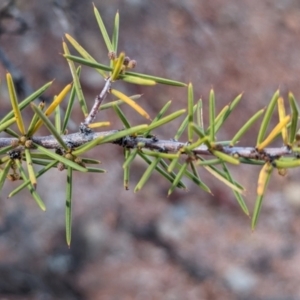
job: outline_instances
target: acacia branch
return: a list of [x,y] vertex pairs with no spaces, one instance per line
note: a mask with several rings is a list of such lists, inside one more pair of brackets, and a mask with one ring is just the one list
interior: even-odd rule
[[[171,140],[163,140],[156,137],[147,138],[143,137],[126,136],[110,143],[119,145],[126,148],[140,148],[147,149],[165,153],[175,153],[182,149],[183,154],[186,152],[182,148],[190,144],[186,142],[182,142],[170,139]],[[293,151],[288,147],[285,146],[276,148],[266,148],[262,151],[258,151],[255,147],[234,147],[218,145],[218,150],[223,152],[229,155],[236,156],[243,158],[262,160],[268,161],[283,156],[289,156],[293,155]],[[66,145],[72,148],[78,147],[86,143],[101,137],[111,135],[119,131],[117,130],[110,130],[110,131],[83,133],[80,132],[61,136]],[[62,147],[55,138],[51,135],[48,136],[32,137],[33,142],[48,149],[57,149]],[[206,145],[202,145],[192,150],[195,155],[213,155],[210,150]],[[15,138],[0,138],[0,148],[8,146],[19,141]]]

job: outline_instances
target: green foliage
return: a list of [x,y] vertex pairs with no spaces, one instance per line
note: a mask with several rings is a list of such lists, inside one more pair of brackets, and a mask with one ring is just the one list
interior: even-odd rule
[[[94,7],[95,16],[108,51],[109,61],[105,64],[97,62],[74,38],[66,33],[66,39],[79,56],[72,55],[68,44],[63,40],[63,50],[74,82],[66,86],[46,108],[44,102],[37,105],[33,104],[52,83],[48,83],[19,103],[11,76],[8,72],[6,77],[12,109],[0,122],[0,132],[5,132],[9,137],[0,137],[0,190],[7,180],[17,181],[21,184],[8,195],[12,197],[27,187],[35,201],[42,210],[46,209],[45,205],[36,190],[38,178],[53,168],[66,172],[66,235],[67,245],[71,244],[72,206],[72,175],[74,171],[85,173],[89,172],[104,173],[105,170],[90,166],[101,162],[97,160],[82,157],[86,152],[105,143],[116,144],[124,148],[124,188],[129,189],[131,164],[137,157],[143,160],[147,167],[134,189],[135,192],[141,190],[153,173],[157,172],[170,183],[168,196],[176,189],[186,189],[183,179],[190,180],[207,193],[212,192],[199,176],[198,169],[206,171],[231,189],[241,209],[247,216],[251,215],[243,198],[244,188],[233,177],[229,169],[229,165],[250,164],[262,166],[257,183],[257,198],[252,216],[252,230],[256,226],[266,189],[274,169],[278,169],[280,174],[284,174],[287,169],[300,166],[298,122],[299,109],[294,95],[290,93],[288,97],[291,115],[286,115],[284,99],[280,97],[280,92],[276,91],[266,109],[261,109],[248,119],[245,123],[229,141],[218,141],[217,133],[242,99],[242,94],[238,96],[217,114],[215,92],[211,90],[209,96],[209,106],[208,127],[204,127],[201,99],[195,103],[193,85],[169,79],[134,72],[135,61],[131,59],[123,52],[118,53],[119,26],[120,22],[118,12],[115,17],[113,31],[111,38],[96,7]],[[141,95],[128,96],[112,88],[116,80],[132,84],[152,86],[158,84],[170,85],[187,89],[187,108],[165,115],[172,102],[167,102],[152,120],[143,107],[135,102]],[[77,63],[95,69],[106,83],[95,100],[94,106],[89,109],[80,83],[81,66],[76,66]],[[97,112],[104,109],[113,109],[118,117],[124,125],[125,130],[97,131],[93,130],[110,122],[93,123]],[[160,140],[152,133],[154,129],[164,126],[179,118],[183,119],[173,139]],[[237,147],[238,142],[261,116],[262,120],[257,137],[257,146]],[[65,134],[75,101],[79,101],[84,121],[78,126],[78,132]],[[120,106],[125,103],[137,113],[145,117],[145,124],[132,126]],[[29,105],[32,109],[32,119],[27,129],[23,121],[22,110]],[[281,139],[284,146],[279,148],[267,148],[273,141]],[[46,137],[39,136],[38,132],[41,126],[45,126],[51,135]],[[275,107],[278,108],[278,124],[270,129],[271,119],[275,117]],[[102,103],[109,92],[117,98],[109,103]],[[63,115],[60,107],[61,101],[67,101],[66,110]],[[183,133],[187,133],[188,141],[184,142],[179,141]],[[55,112],[54,124],[49,117]],[[12,126],[16,123],[18,132],[13,131]],[[37,165],[43,167],[37,171]]]

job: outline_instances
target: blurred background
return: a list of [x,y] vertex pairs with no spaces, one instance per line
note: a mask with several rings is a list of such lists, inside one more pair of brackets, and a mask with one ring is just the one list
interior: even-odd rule
[[[16,183],[6,184],[1,195],[0,232],[0,299],[18,300],[33,299],[171,299],[196,299],[287,300],[300,299],[300,241],[300,202],[299,171],[293,170],[284,177],[274,174],[267,191],[257,229],[251,232],[249,219],[242,213],[230,189],[210,176],[203,170],[199,170],[201,177],[211,187],[214,196],[207,194],[187,181],[188,192],[177,191],[167,198],[169,183],[155,173],[139,193],[132,193],[135,185],[147,167],[139,160],[133,162],[129,192],[123,189],[122,148],[107,144],[91,151],[90,156],[101,160],[108,173],[97,175],[75,174],[72,244],[70,250],[65,243],[64,216],[66,173],[54,170],[44,175],[38,183],[38,190],[47,204],[47,211],[42,213],[26,191],[10,199],[6,198]],[[217,0],[160,1],[156,0],[94,0],[110,33],[112,32],[115,13],[120,12],[120,32],[119,49],[137,61],[136,71],[186,82],[193,82],[195,98],[203,98],[204,118],[207,125],[207,102],[209,90],[214,87],[218,112],[243,91],[243,99],[217,136],[221,140],[229,140],[245,121],[258,110],[266,106],[278,87],[284,98],[290,90],[299,98],[300,94],[299,76],[300,72],[300,2],[296,0],[259,1]],[[101,63],[108,63],[107,52],[95,19],[91,2],[78,0],[28,1],[0,0],[0,77],[2,81],[0,93],[0,117],[10,109],[5,82],[6,70],[13,72],[20,100],[50,80],[56,79],[53,85],[45,94],[44,99],[50,99],[72,80],[67,63],[62,56],[62,37],[68,32]],[[187,89],[159,85],[151,88],[136,86],[120,82],[116,87],[127,94],[143,94],[140,103],[153,117],[168,100],[173,100],[170,112],[186,107]],[[250,166],[231,167],[232,175],[247,188],[246,201],[252,212],[256,196],[256,185],[259,168]],[[103,79],[92,69],[83,66],[81,81],[85,97],[90,105],[103,86]],[[98,116],[99,121],[111,120],[113,129],[122,127],[113,111],[103,111]],[[167,139],[174,137],[179,122],[157,131],[158,137]],[[69,130],[74,133],[83,117],[78,105],[74,111]],[[239,144],[246,146],[255,146],[258,124]],[[131,108],[122,106],[132,125],[142,121]],[[48,134],[45,129],[41,134]]]

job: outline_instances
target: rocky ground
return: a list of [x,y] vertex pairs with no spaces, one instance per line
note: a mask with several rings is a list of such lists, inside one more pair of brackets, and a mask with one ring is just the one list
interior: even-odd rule
[[[179,191],[167,198],[168,183],[155,174],[140,192],[133,193],[134,187],[146,167],[140,160],[133,163],[130,191],[123,190],[122,150],[116,146],[106,145],[91,152],[91,156],[101,160],[108,173],[97,175],[75,175],[73,240],[70,250],[65,243],[64,222],[65,174],[54,170],[43,176],[38,184],[38,190],[46,201],[47,213],[41,212],[26,191],[9,200],[5,198],[15,185],[7,184],[1,194],[0,233],[0,299],[18,300],[33,299],[170,299],[189,299],[292,300],[300,299],[299,279],[300,275],[300,224],[299,171],[293,169],[285,178],[275,174],[266,194],[259,223],[255,232],[251,232],[249,220],[240,210],[231,191],[202,170],[200,175],[211,188],[214,196],[205,193],[187,181],[189,192]],[[284,99],[289,91],[300,97],[299,77],[300,73],[300,3],[296,0],[275,1],[193,0],[186,1],[94,0],[111,33],[115,12],[120,11],[121,25],[119,49],[138,61],[136,71],[193,83],[196,98],[202,97],[204,104],[204,117],[207,125],[207,101],[210,88],[215,88],[218,111],[242,91],[243,99],[236,111],[219,133],[219,140],[229,140],[249,116],[266,106],[278,86]],[[58,1],[4,1],[0,2],[0,78],[4,81],[6,70],[13,71],[15,77],[19,78],[20,98],[54,78],[56,82],[45,96],[50,98],[72,79],[68,67],[62,56],[61,40],[65,32],[71,33],[99,62],[107,63],[107,53],[93,14],[92,4],[87,1],[72,0]],[[159,85],[151,88],[133,86],[118,82],[118,88],[128,94],[143,93],[140,103],[153,117],[165,102],[172,99],[172,111],[186,107],[186,89]],[[252,211],[254,205],[258,168],[246,166],[232,167],[232,174],[247,188],[246,201]],[[83,91],[90,104],[103,86],[103,81],[97,72],[85,67],[81,75]],[[0,117],[10,108],[6,89],[3,82],[1,87]],[[111,120],[114,129],[121,126],[113,112],[105,111],[99,115],[98,120]],[[158,137],[170,138],[175,135],[178,123],[157,131]],[[255,146],[258,125],[239,144],[246,146]],[[77,106],[69,130],[76,131],[82,116]],[[129,108],[124,108],[132,123],[136,124],[142,120]],[[3,63],[4,54],[8,62]]]

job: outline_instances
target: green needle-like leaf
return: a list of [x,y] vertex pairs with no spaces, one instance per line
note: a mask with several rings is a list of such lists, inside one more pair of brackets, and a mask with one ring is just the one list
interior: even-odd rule
[[18,103],[18,101],[14,85],[11,74],[7,72],[6,76],[8,89],[9,95],[13,110],[17,125],[21,135],[25,135],[25,128],[23,120]]
[[181,153],[181,151],[178,151],[177,153],[177,157],[174,158],[169,165],[167,171],[170,173],[173,171],[177,164]]
[[145,124],[141,124],[143,125],[140,125],[123,130],[120,131],[111,135],[104,136],[99,139],[99,144],[102,144],[114,141],[126,136],[129,136],[137,133],[141,133],[141,135],[144,131],[144,130],[148,129],[149,126]]
[[265,163],[265,164],[261,170],[259,175],[257,189],[257,197],[252,218],[252,225],[251,223],[252,230],[254,230],[256,226],[260,212],[262,203],[266,188],[270,180],[270,179],[273,169],[272,165],[268,163]]
[[34,189],[36,189],[37,183],[35,172],[33,166],[33,164],[30,151],[28,148],[25,148],[25,155],[26,159],[27,167],[28,172],[30,181]]
[[57,106],[55,110],[55,128],[57,132],[62,133],[61,128],[61,111],[60,106]]
[[0,128],[0,132],[4,131],[7,127],[11,126],[15,121],[16,123],[16,118],[14,117],[9,120],[3,123],[1,123]]
[[122,76],[122,80],[126,82],[138,85],[151,86],[153,86],[157,84],[156,81],[149,79],[142,78],[134,76],[130,76],[125,74],[123,75]]
[[101,162],[102,161],[94,159],[88,158],[81,158],[82,162],[88,164],[100,164]]
[[[165,177],[172,183],[174,180],[177,174],[175,172],[171,172],[169,173],[165,173],[166,175]],[[168,169],[168,165],[163,158],[162,160],[161,158],[160,163],[160,164],[163,168],[163,172],[167,171]],[[181,181],[179,182],[177,187],[182,189],[186,189],[186,185]],[[171,180],[168,179],[170,176]]]
[[203,137],[205,138],[200,138],[195,142],[184,147],[184,151],[190,152],[194,150],[196,148],[207,142],[208,138],[209,137]]
[[289,92],[288,96],[291,109],[291,115],[292,117],[290,131],[289,138],[289,142],[291,145],[294,141],[296,136],[298,119],[299,114],[299,110],[296,99],[295,99],[294,95],[290,92]]
[[[246,215],[249,216],[249,211],[245,202],[241,194],[234,190],[233,191],[233,192],[236,198],[238,203]],[[233,184],[234,184],[234,182],[230,173],[225,163],[222,163],[223,167],[223,169],[226,175],[227,175],[227,179]]]
[[[188,125],[189,120],[188,118],[188,114],[185,119],[183,121],[179,127],[179,129],[177,131],[176,135],[174,137],[175,140],[179,140],[179,139],[185,130]],[[194,105],[193,109],[193,113],[195,113],[197,108],[197,105]]]
[[187,111],[184,109],[181,110],[179,110],[159,120],[155,122],[153,121],[148,127],[148,132],[154,129],[166,124],[179,117]]
[[76,163],[72,161],[45,148],[35,143],[34,142],[34,146],[41,152],[56,160],[61,162],[67,166],[72,168],[78,171],[83,172],[87,172],[87,169]]
[[199,99],[197,103],[197,107],[196,109],[197,115],[196,113],[197,119],[197,125],[201,128],[203,129],[204,128],[203,117],[203,108],[202,108],[203,106],[202,99]]
[[[123,165],[124,173],[124,186],[125,190],[129,190],[129,180],[130,172],[129,163],[128,165],[124,167],[124,163]],[[131,153],[130,149],[124,149],[124,158],[126,162],[131,155]]]
[[[76,70],[74,62],[71,60],[67,59],[72,76],[74,85],[75,87],[77,97],[82,111],[85,118],[88,114],[88,110],[86,102],[84,96],[81,86],[78,74]],[[63,46],[64,52],[66,55],[70,55],[70,52],[68,47],[66,43],[64,42],[63,41]]]
[[265,161],[252,159],[244,158],[241,157],[239,158],[241,163],[245,164],[258,165],[264,165]]
[[193,119],[194,115],[194,100],[193,87],[191,83],[189,83],[188,88],[188,140],[191,144],[193,141],[193,127],[192,125],[194,121]]
[[234,190],[240,193],[243,193],[244,189],[236,185],[236,183],[233,183],[228,180],[226,174],[222,174],[222,173],[217,171],[213,166],[207,166],[203,165],[204,168],[215,177],[219,180],[225,184],[233,190]]
[[70,247],[71,241],[72,218],[72,168],[68,167],[67,170],[67,175],[66,194],[66,199],[65,216],[66,236],[66,241],[68,246]]
[[[69,98],[68,103],[66,110],[65,115],[62,126],[61,131],[61,132],[63,135],[66,131],[68,123],[70,119],[70,118],[74,103],[76,91],[75,85],[73,85],[71,89],[71,90]],[[76,71],[78,78],[80,77],[81,69],[81,67],[79,66]]]
[[[32,158],[32,163],[36,165],[45,166],[47,166],[49,164],[50,160],[44,160]],[[27,159],[22,159],[25,160]],[[53,161],[52,159],[51,161]],[[57,162],[56,163],[57,165]]]
[[257,139],[257,145],[261,144],[265,137],[267,129],[269,124],[277,102],[279,95],[279,90],[277,90],[274,94],[268,106],[267,107],[265,114],[260,127]]
[[[76,49],[83,57],[84,58],[72,55],[68,55],[64,54],[63,56],[68,59],[77,63],[91,67],[98,71],[102,76],[102,77],[106,78],[107,76],[104,71],[112,71],[113,69],[112,67],[105,65],[99,63],[92,57],[72,38],[72,42],[71,43]],[[66,35],[70,42],[70,38],[72,37]]]
[[[21,102],[18,106],[19,106],[19,110],[22,111],[29,103],[33,101],[39,97],[51,86],[52,82],[52,81],[44,85]],[[14,115],[13,111],[12,111],[6,115],[0,122],[0,124],[2,124],[13,117]]]
[[190,172],[186,169],[184,175],[192,181],[202,189],[206,192],[210,193],[211,195],[212,193],[210,189],[205,183],[201,181],[199,177],[195,176],[196,175]]
[[88,172],[93,173],[105,173],[108,172],[104,169],[91,167],[87,167]]
[[265,195],[260,195],[256,197],[255,205],[252,218],[251,221],[251,226],[252,230],[254,230],[257,224],[258,218],[260,213],[263,200],[264,196]]
[[0,155],[6,154],[7,152],[14,148],[14,146],[12,145],[7,146],[2,148],[0,148]]
[[209,136],[209,140],[210,142],[214,142],[215,140],[215,98],[214,91],[212,90],[210,91],[209,102],[209,123],[210,127]]
[[114,49],[111,42],[108,34],[106,30],[106,28],[104,24],[100,14],[98,10],[94,4],[94,13],[99,27],[103,38],[105,42],[106,46],[108,50],[109,51],[113,51]]
[[223,121],[224,122],[236,107],[238,105],[242,98],[242,94],[239,94],[229,105],[229,109],[226,113],[225,116],[226,116]]
[[[167,79],[150,75],[143,74],[130,71],[126,71],[126,75],[127,75],[129,75],[137,77],[146,79],[153,80],[158,83],[168,85],[182,87],[186,87],[187,85],[187,84],[169,79]],[[126,76],[124,75],[120,75],[121,80],[122,78],[122,76]]]
[[166,159],[170,159],[171,160],[179,157],[179,154],[173,153],[167,153],[155,151],[143,150],[143,153],[148,156],[158,157]]
[[[206,135],[205,134],[201,128],[195,124],[193,124],[194,131],[206,145],[209,148],[211,148],[211,145],[209,141],[209,137]],[[198,141],[199,143],[199,140]]]
[[151,175],[157,166],[161,158],[158,157],[154,159],[153,160],[146,170],[136,186],[134,190],[134,192],[141,190],[144,185],[148,180]]
[[241,194],[235,191],[233,191],[234,194],[238,203],[242,209],[244,213],[248,216],[249,216],[249,212],[245,202]]
[[255,203],[251,224],[252,230],[254,230],[256,226],[260,212],[265,190],[270,180],[273,169],[273,167],[268,163],[266,163],[262,168],[259,174],[257,188],[257,197]]
[[39,117],[50,132],[56,139],[61,146],[67,151],[68,149],[67,145],[64,142],[60,134],[60,132],[58,132],[54,126],[46,116],[41,110],[39,107],[38,107],[33,103],[32,102],[31,106],[34,111]]
[[138,148],[136,148],[132,150],[125,158],[125,160],[123,165],[123,169],[127,168],[129,167],[131,163],[134,159],[138,151]]
[[220,159],[224,162],[226,162],[236,165],[240,164],[240,163],[239,159],[233,157],[227,154],[220,151],[215,150],[211,150],[213,155],[214,155]]
[[120,24],[119,12],[117,12],[115,16],[114,24],[114,28],[112,38],[112,50],[116,53],[117,53],[118,47],[119,30],[119,22]]
[[32,152],[31,154],[32,158],[35,158],[47,160],[52,160],[52,158],[45,154],[36,152]]
[[293,159],[287,158],[282,158],[278,160],[275,160],[274,163],[275,163],[277,168],[281,169],[285,169],[299,167],[300,165],[300,159],[296,159],[292,158]]
[[[163,107],[160,111],[152,121],[149,126],[151,126],[151,125],[156,123],[159,119],[160,120],[167,110],[171,104],[171,101],[168,101]],[[150,135],[151,131],[149,130],[145,132],[144,136],[146,136],[146,137]]]
[[254,123],[256,121],[257,121],[260,116],[264,113],[265,109],[261,109],[250,118],[241,128],[235,135],[232,139],[230,143],[230,146],[234,146],[234,145],[250,128]]
[[187,168],[188,164],[187,162],[184,162],[179,170],[179,171],[176,176],[172,184],[172,185],[168,191],[168,196],[172,193],[177,186],[179,182],[182,178]]
[[199,175],[198,171],[197,170],[195,165],[195,161],[190,161],[189,164],[190,168],[191,167],[193,175],[198,178],[200,178]]
[[[215,119],[214,125],[215,127],[215,134],[216,134],[233,111],[239,103],[241,101],[242,95],[243,94],[239,94],[230,104],[225,106],[218,115]],[[207,135],[210,129],[210,126],[209,126],[206,131]]]
[[[227,178],[227,174],[219,170],[218,168],[214,167],[214,165],[209,165],[210,168],[220,176],[225,178],[226,180]],[[238,192],[245,191],[244,187],[236,181],[235,181],[232,183],[240,189],[240,191]],[[201,160],[203,160],[203,158],[199,156],[197,157]]]
[[[29,183],[27,186],[32,196],[40,208],[44,211],[46,210],[46,208],[44,203],[37,192],[36,192],[34,188],[30,182],[30,180],[29,179]],[[28,179],[25,172],[19,159],[16,159],[15,162],[24,181],[28,181]]]
[[114,105],[113,108],[116,113],[122,122],[124,124],[125,128],[130,128],[131,126],[128,120],[124,114],[123,112],[118,105]]
[[215,159],[204,160],[203,158],[203,160],[199,160],[197,161],[197,165],[201,166],[205,165],[209,165],[209,166],[221,164],[222,162],[219,158],[215,158]]
[[[6,156],[2,156],[0,159],[0,165],[4,164],[5,163],[10,160],[10,156],[8,155],[4,155]],[[2,172],[2,168],[0,168],[0,172]]]
[[4,183],[8,174],[10,168],[12,164],[12,160],[8,160],[4,168],[0,173],[0,190],[1,192]]
[[[226,117],[227,113],[229,109],[229,105],[226,105],[220,112],[215,119],[214,123],[215,133],[216,134],[223,124]],[[210,127],[209,125],[206,131],[208,134],[210,130]]]
[[19,140],[19,136],[15,131],[10,128],[6,128],[4,131],[8,134],[12,136],[13,137],[14,137]]

